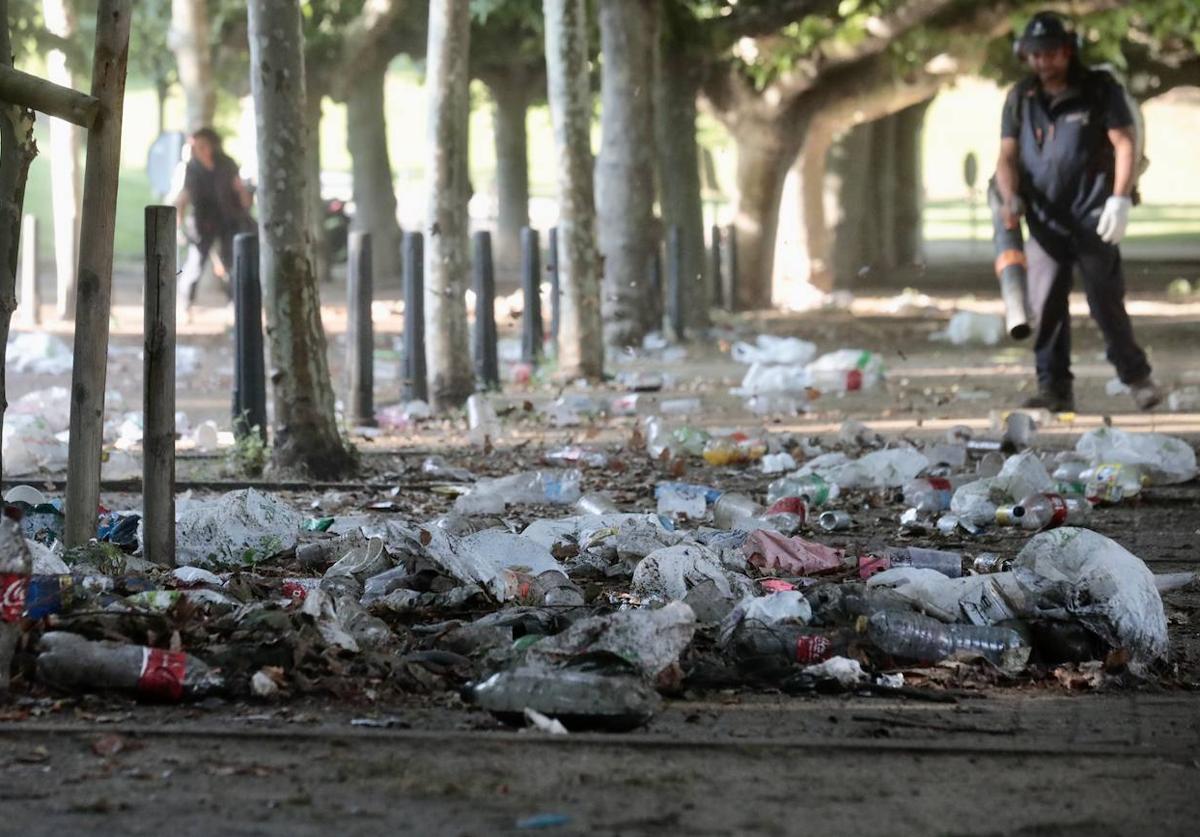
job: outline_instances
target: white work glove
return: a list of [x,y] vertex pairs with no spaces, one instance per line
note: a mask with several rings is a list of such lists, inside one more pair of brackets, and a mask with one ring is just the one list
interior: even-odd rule
[[1114,245],[1119,243],[1125,235],[1129,220],[1129,214],[1133,203],[1129,197],[1117,196],[1113,195],[1107,199],[1097,225],[1097,233],[1103,241]]

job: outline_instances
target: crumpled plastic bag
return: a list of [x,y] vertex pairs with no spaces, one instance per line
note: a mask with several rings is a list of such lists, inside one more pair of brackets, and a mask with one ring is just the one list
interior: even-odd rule
[[192,502],[177,514],[176,565],[210,568],[239,567],[254,564],[295,546],[304,520],[300,514],[272,495],[250,488],[228,492],[212,502]]
[[756,530],[749,534],[742,548],[748,562],[761,570],[778,572],[788,575],[805,576],[842,570],[843,551],[797,537],[788,538],[777,532],[769,530]]
[[68,451],[67,443],[57,438],[52,424],[39,416],[25,414],[5,415],[2,435],[3,473],[7,476],[17,476],[45,472],[61,471],[66,468]]
[[691,642],[698,622],[690,606],[681,601],[672,601],[660,609],[621,611],[580,620],[561,633],[542,639],[528,648],[525,664],[555,666],[568,663],[579,656],[599,652],[615,654],[638,668],[643,675],[651,679],[676,662]]
[[933,333],[929,339],[933,341],[945,341],[955,345],[966,345],[972,343],[980,343],[993,346],[998,344],[1006,331],[1004,318],[997,314],[986,314],[970,311],[957,311],[951,318],[946,330]]
[[817,350],[816,344],[794,337],[782,337],[770,335],[758,335],[754,345],[741,341],[734,343],[731,350],[732,359],[738,363],[749,364],[782,364],[804,366],[815,358]]
[[9,371],[24,374],[61,375],[71,372],[73,364],[73,349],[63,340],[47,331],[22,333],[9,340],[7,347],[6,360]]
[[1009,457],[1005,462],[1000,472],[995,478],[995,487],[1005,492],[1011,501],[1018,502],[1031,494],[1054,491],[1054,483],[1041,460],[1034,451],[1028,450]]
[[693,544],[682,544],[656,550],[641,560],[634,570],[632,581],[632,592],[642,596],[654,596],[676,601],[684,599],[691,588],[711,579],[721,596],[732,598],[734,593],[729,574],[721,567],[715,554],[705,547]]
[[1138,465],[1144,468],[1152,484],[1173,484],[1187,482],[1197,476],[1196,451],[1184,440],[1164,434],[1147,432],[1133,433],[1110,427],[1101,427],[1084,434],[1076,443],[1076,451],[1095,465],[1103,463],[1117,463]]
[[730,391],[734,394],[745,397],[774,393],[796,393],[803,392],[807,389],[810,379],[805,367],[801,366],[753,363],[747,371],[739,387]]
[[931,461],[916,448],[900,447],[874,451],[854,461],[841,452],[832,452],[818,456],[807,462],[795,474],[801,476],[815,474],[842,489],[877,488],[898,488],[912,480],[929,467]]
[[1013,571],[1023,584],[1039,593],[1039,610],[1042,615],[1065,620],[1078,620],[1114,646],[1128,649],[1137,663],[1147,663],[1165,656],[1169,649],[1166,616],[1153,574],[1143,561],[1109,538],[1087,529],[1063,527],[1034,535],[1015,559]]
[[867,587],[889,589],[906,601],[917,611],[946,622],[961,622],[979,625],[991,625],[1031,613],[1033,605],[1029,595],[1011,572],[979,575],[951,578],[933,569],[906,567],[896,567],[874,575],[867,582]]
[[507,601],[519,595],[523,577],[534,577],[546,572],[565,573],[547,548],[529,538],[495,529],[483,530],[460,539],[439,529],[430,529],[431,540],[425,548],[429,558],[446,573],[462,582],[482,585],[498,601]]
[[720,628],[720,643],[723,647],[728,645],[734,631],[744,622],[756,622],[767,625],[785,622],[808,624],[812,618],[812,608],[801,592],[794,590],[783,590],[770,593],[764,596],[745,596],[722,621]]

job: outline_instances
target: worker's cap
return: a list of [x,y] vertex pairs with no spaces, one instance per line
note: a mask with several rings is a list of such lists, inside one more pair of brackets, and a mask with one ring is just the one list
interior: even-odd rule
[[1021,57],[1034,52],[1050,50],[1060,47],[1077,45],[1076,35],[1066,18],[1054,12],[1040,12],[1029,21],[1016,44],[1016,53]]

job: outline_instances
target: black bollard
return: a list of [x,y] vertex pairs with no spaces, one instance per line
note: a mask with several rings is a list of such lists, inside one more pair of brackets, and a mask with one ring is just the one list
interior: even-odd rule
[[406,232],[403,239],[402,266],[405,313],[404,336],[404,367],[402,371],[402,401],[428,401],[428,393],[424,333],[424,316],[423,235],[419,232]]
[[499,389],[499,373],[497,353],[497,336],[495,320],[495,284],[490,231],[478,231],[473,236],[473,286],[476,298],[474,344],[474,358],[477,378],[485,389]]
[[348,421],[355,426],[375,426],[373,399],[373,365],[374,343],[372,313],[373,289],[371,236],[369,232],[355,231],[349,235],[347,264],[347,363],[348,393],[346,412]]
[[726,234],[727,268],[723,276],[724,280],[724,290],[723,295],[725,310],[732,311],[737,308],[736,291],[738,279],[738,262],[737,233],[736,226],[731,224],[727,227]]
[[711,228],[711,265],[713,305],[719,308],[724,305],[724,292],[721,235],[721,230],[719,226],[714,224]]
[[262,324],[263,303],[259,274],[259,248],[257,234],[244,233],[236,236],[234,242],[235,344],[235,376],[233,398],[233,425],[236,438],[242,438],[257,428],[263,441],[267,441],[266,381]]
[[540,288],[541,273],[540,264],[540,244],[538,231],[525,226],[521,231],[521,270],[524,300],[524,310],[522,322],[522,360],[526,363],[537,364],[542,354],[543,324],[541,311]]
[[666,248],[667,270],[667,291],[666,304],[668,321],[675,340],[681,342],[686,339],[683,295],[684,291],[682,237],[680,228],[676,225],[671,225],[667,232]]
[[547,263],[546,267],[550,284],[551,332],[551,337],[556,347],[559,334],[561,307],[558,244],[558,227],[551,227],[548,234]]

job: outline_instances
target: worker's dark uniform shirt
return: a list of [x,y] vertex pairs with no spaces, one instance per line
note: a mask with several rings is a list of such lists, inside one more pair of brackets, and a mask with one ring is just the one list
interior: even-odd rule
[[1112,195],[1115,167],[1114,151],[1106,131],[1133,126],[1133,118],[1122,87],[1107,71],[1086,69],[1074,72],[1067,90],[1054,97],[1047,95],[1034,75],[1011,88],[1002,113],[1001,137],[1017,139],[1019,146],[1020,193],[1035,221],[1061,235],[1070,235],[1078,227],[1094,223],[1107,198]]
[[186,165],[184,185],[192,204],[197,234],[203,239],[210,239],[227,231],[242,231],[248,215],[234,186],[234,182],[239,176],[237,165],[229,156],[218,154],[211,169],[206,168],[195,158]]

